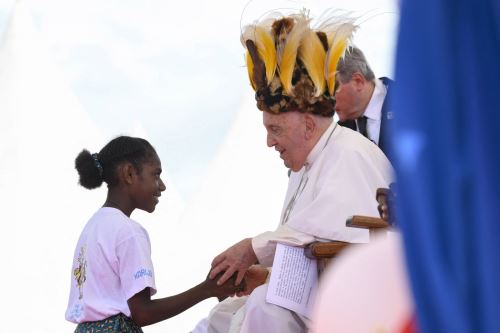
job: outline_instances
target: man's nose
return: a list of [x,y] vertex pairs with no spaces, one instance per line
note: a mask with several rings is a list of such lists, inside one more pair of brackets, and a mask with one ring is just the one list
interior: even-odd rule
[[276,139],[275,141],[271,134],[267,134],[267,143],[268,147],[272,147],[276,145]]

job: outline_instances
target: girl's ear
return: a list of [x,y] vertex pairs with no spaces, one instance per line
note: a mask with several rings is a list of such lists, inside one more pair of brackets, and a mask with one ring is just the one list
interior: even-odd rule
[[133,183],[134,182],[134,178],[136,174],[136,171],[134,167],[131,163],[126,162],[121,164],[117,167],[117,173],[119,180],[123,181],[124,184],[128,184],[129,185]]

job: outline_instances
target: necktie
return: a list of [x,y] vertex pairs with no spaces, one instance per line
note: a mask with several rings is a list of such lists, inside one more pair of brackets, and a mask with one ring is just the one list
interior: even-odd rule
[[362,116],[362,117],[357,118],[357,122],[358,132],[359,132],[364,136],[368,138],[367,127],[367,118],[366,116]]

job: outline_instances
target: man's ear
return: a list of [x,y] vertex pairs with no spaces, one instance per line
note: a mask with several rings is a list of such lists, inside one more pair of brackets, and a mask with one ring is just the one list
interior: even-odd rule
[[315,120],[311,115],[306,113],[305,115],[304,113],[305,127],[305,138],[306,140],[310,140],[313,136],[314,132],[316,128],[316,124]]
[[117,167],[117,174],[119,179],[122,180],[124,184],[128,184],[129,185],[133,183],[136,174],[136,170],[134,166],[130,163],[126,162],[121,164]]
[[364,76],[359,72],[355,72],[352,77],[351,79],[354,86],[357,91],[358,89],[358,91],[363,89],[367,81],[366,80]]

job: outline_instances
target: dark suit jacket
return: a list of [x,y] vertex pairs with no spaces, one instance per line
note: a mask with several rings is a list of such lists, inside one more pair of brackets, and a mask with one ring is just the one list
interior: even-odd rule
[[[393,114],[392,109],[390,105],[390,97],[391,87],[394,81],[393,81],[385,77],[380,78],[380,79],[386,87],[387,91],[387,94],[384,101],[381,112],[381,119],[380,130],[379,143],[378,145],[383,152],[388,156],[388,139],[387,128],[391,122],[393,118]],[[348,120],[343,122],[339,121],[338,124],[342,126],[350,128],[356,131],[357,129],[356,125],[355,120]]]

